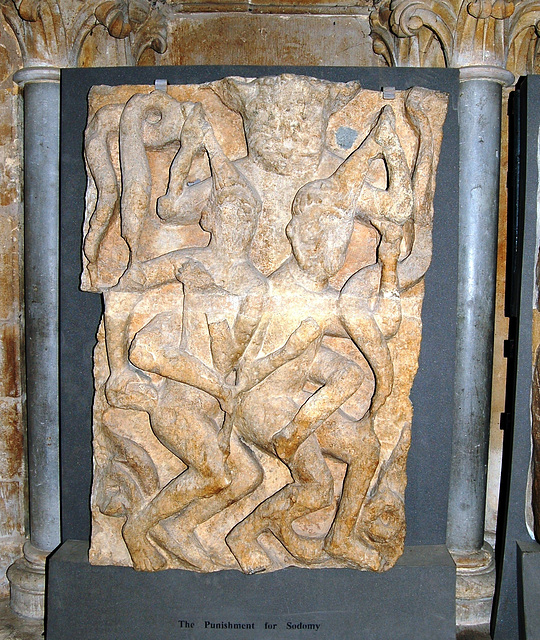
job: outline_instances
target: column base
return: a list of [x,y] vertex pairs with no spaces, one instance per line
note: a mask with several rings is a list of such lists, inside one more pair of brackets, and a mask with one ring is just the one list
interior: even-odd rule
[[479,551],[468,554],[450,551],[456,565],[456,625],[458,631],[471,627],[489,625],[491,616],[493,598],[495,586],[495,565],[493,551],[490,544],[486,543]]
[[34,619],[43,619],[45,611],[45,567],[46,559],[49,553],[34,547],[28,540],[23,547],[24,556],[11,565],[7,572],[7,577],[10,583],[10,604],[13,611],[18,615]]

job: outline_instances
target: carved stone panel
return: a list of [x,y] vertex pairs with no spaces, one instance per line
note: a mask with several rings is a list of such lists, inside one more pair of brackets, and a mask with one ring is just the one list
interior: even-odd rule
[[90,94],[85,149],[88,178],[84,231],[82,289],[103,293],[104,311],[95,352],[93,528],[90,558],[94,564],[130,565],[140,570],[179,568],[206,572],[232,568],[252,573],[286,567],[349,567],[383,572],[393,566],[403,550],[405,534],[404,491],[413,412],[409,396],[418,364],[422,327],[423,278],[431,261],[432,200],[447,100],[444,94],[416,87],[386,97],[355,82],[339,83],[300,76],[249,78],[231,77],[201,85],[170,86],[165,93],[150,86],[95,87]]
[[[533,531],[535,539],[540,542],[540,313],[540,250],[538,246],[538,230],[537,228],[536,241],[536,267],[534,276],[534,299],[532,321],[532,373],[531,396],[531,420],[532,452],[529,471],[530,475],[528,486],[528,503],[526,511],[527,524]],[[537,141],[536,154],[536,160],[540,163],[540,147]],[[538,216],[538,204],[540,200],[540,193],[537,186],[537,218]]]

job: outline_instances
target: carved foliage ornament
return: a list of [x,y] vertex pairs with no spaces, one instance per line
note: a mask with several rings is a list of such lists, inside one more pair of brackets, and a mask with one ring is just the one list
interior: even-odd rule
[[0,5],[4,18],[16,37],[25,64],[31,64],[41,61],[50,64],[64,64],[67,59],[67,36],[62,14],[57,2],[53,0],[39,0],[35,2],[28,0],[1,0]]
[[107,0],[100,3],[85,1],[75,10],[65,7],[57,0],[0,0],[0,7],[6,21],[17,39],[25,65],[45,63],[56,66],[78,66],[82,48],[86,40],[97,25],[102,25],[113,38],[124,39],[129,45],[124,64],[136,64],[148,48],[162,54],[167,48],[167,17],[164,5],[146,0]]
[[105,308],[95,352],[93,531],[90,556],[92,563],[130,565],[142,571],[174,567],[200,571],[238,569],[250,574],[290,566],[355,568],[380,571],[390,568],[402,552],[405,534],[404,496],[412,411],[409,395],[418,364],[424,275],[431,260],[432,200],[447,96],[420,88],[399,92],[391,102],[355,82],[335,83],[301,76],[285,75],[255,79],[229,78],[207,84],[169,87],[168,94],[148,87],[95,87],[91,94],[85,144],[88,184],[84,231],[82,288],[104,294]]
[[412,0],[381,0],[370,15],[374,52],[384,57],[389,66],[437,66],[460,67],[474,65],[488,65],[505,67],[517,74],[534,71],[536,67],[536,51],[538,47],[538,36],[537,27],[540,16],[538,5],[534,0],[523,0],[517,3],[507,0]]
[[[95,15],[98,21],[106,27],[110,35],[116,38],[122,39],[127,37],[131,34],[135,35],[134,46],[136,51],[141,50],[143,44],[159,53],[164,53],[167,46],[167,26],[162,14],[154,8],[155,4],[144,0],[110,0],[101,4],[96,8]],[[137,60],[142,51],[138,54],[133,54]]]

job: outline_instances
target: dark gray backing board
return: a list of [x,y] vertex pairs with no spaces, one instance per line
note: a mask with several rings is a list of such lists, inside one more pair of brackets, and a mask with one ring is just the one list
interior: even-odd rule
[[[163,67],[155,68],[73,69],[62,71],[61,228],[61,436],[62,487],[62,528],[64,544],[49,563],[47,640],[72,637],[78,640],[210,638],[340,640],[401,640],[444,640],[454,637],[455,570],[447,552],[439,546],[445,543],[452,426],[452,404],[454,371],[458,201],[457,197],[458,139],[457,118],[458,72],[454,70],[258,67]],[[84,195],[86,184],[82,154],[88,91],[93,84],[148,84],[165,77],[172,84],[198,83],[232,75],[256,76],[292,72],[340,81],[359,79],[366,88],[377,90],[390,85],[402,90],[417,85],[451,93],[437,178],[433,262],[427,274],[423,316],[423,335],[419,369],[412,392],[414,411],[412,442],[408,463],[406,510],[408,528],[406,553],[396,568],[382,575],[350,570],[308,570],[290,569],[262,576],[247,576],[231,571],[203,576],[177,570],[145,575],[124,567],[91,567],[86,559],[87,544],[69,539],[88,540],[90,532],[92,365],[92,351],[102,308],[100,296],[79,291]],[[212,635],[196,635],[187,627],[180,627],[178,619],[202,623],[212,614],[218,621],[235,622],[237,616],[263,626],[241,632],[212,629]],[[325,630],[286,628],[286,623],[316,624],[319,613]],[[265,622],[282,625],[279,634],[263,627]]]
[[540,640],[540,544],[531,541],[517,543],[518,577],[518,596],[519,606],[522,617],[522,623],[521,630],[524,640]]
[[88,90],[95,84],[152,84],[156,78],[166,78],[170,84],[201,83],[229,75],[258,76],[290,72],[341,81],[360,80],[364,87],[375,90],[390,86],[403,90],[415,85],[448,92],[450,97],[437,178],[432,264],[427,274],[423,314],[423,334],[419,368],[412,391],[414,411],[411,448],[408,460],[408,484],[406,496],[407,545],[445,544],[452,424],[452,406],[455,342],[455,317],[457,281],[458,157],[457,101],[458,91],[458,71],[449,69],[397,69],[329,67],[202,67],[157,67],[90,69],[67,69],[62,71],[61,172],[61,273],[60,318],[62,539],[88,539],[90,534],[90,502],[92,454],[92,351],[102,309],[100,295],[81,292],[79,288],[84,198],[86,183],[83,158],[83,134],[86,123]]
[[[537,251],[538,164],[538,134],[540,126],[540,76],[529,76],[520,80],[510,102],[509,211],[507,292],[506,313],[510,320],[506,408],[503,418],[504,433],[502,475],[497,528],[496,553],[497,579],[492,620],[492,634],[495,640],[515,640],[525,638],[524,620],[521,614],[518,588],[520,581],[517,550],[519,542],[532,542],[525,521],[528,471],[531,453],[531,389],[533,365],[532,356],[532,319]],[[534,607],[540,609],[540,591],[536,600]]]
[[410,547],[389,574],[376,574],[348,569],[309,570],[291,568],[268,574],[246,576],[237,571],[198,574],[177,570],[154,573],[137,573],[128,568],[90,566],[87,561],[88,545],[80,541],[66,541],[49,562],[49,589],[55,596],[48,599],[47,640],[229,640],[455,640],[454,606],[455,572],[453,561],[444,546]]

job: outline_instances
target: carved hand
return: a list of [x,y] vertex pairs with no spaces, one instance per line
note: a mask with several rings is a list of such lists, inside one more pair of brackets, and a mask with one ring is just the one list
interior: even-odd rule
[[176,279],[189,287],[199,289],[208,289],[217,285],[216,284],[212,277],[200,262],[189,257],[177,270],[176,275]]
[[190,148],[193,156],[202,155],[205,151],[204,141],[205,135],[210,131],[211,127],[207,120],[201,103],[196,103],[187,118],[182,129],[180,137],[181,147]]
[[117,286],[120,290],[135,291],[144,291],[147,287],[147,279],[145,271],[141,264],[137,263],[132,263],[121,278]]

